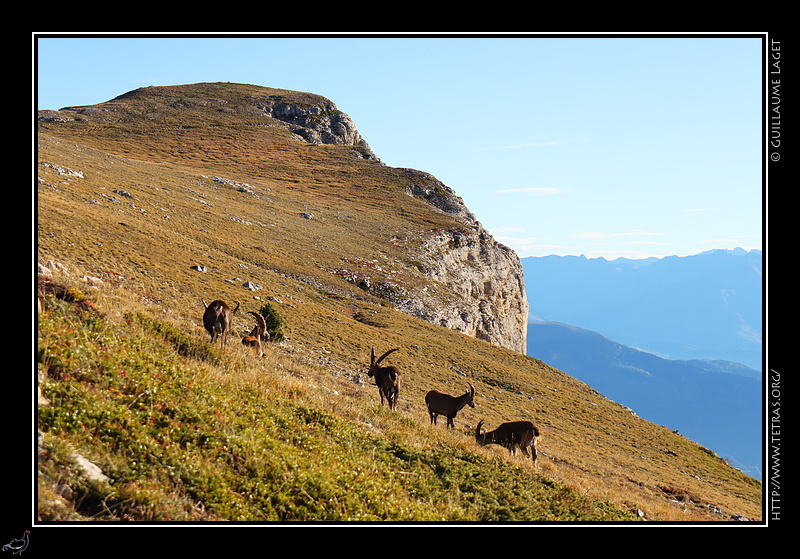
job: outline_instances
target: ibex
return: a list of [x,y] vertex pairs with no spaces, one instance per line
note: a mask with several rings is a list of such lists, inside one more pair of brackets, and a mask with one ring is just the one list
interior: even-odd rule
[[240,303],[236,302],[236,308],[232,310],[224,301],[216,300],[208,305],[202,298],[201,300],[205,308],[203,319],[203,323],[205,328],[211,336],[211,343],[219,339],[224,346],[226,342],[228,334],[231,328],[233,320],[233,316],[239,309]]
[[430,417],[430,421],[432,425],[436,425],[438,415],[443,415],[447,418],[446,427],[454,428],[454,419],[458,412],[467,405],[474,408],[474,395],[475,391],[473,386],[469,383],[469,390],[463,395],[456,397],[433,390],[429,391],[425,396],[425,400]]
[[256,324],[250,333],[242,338],[242,344],[252,348],[257,357],[262,357],[264,354],[262,343],[267,341],[270,339],[270,335],[266,327],[266,322],[263,316],[259,313],[248,311],[248,314],[253,315],[256,319]]
[[503,423],[496,429],[492,431],[481,433],[483,419],[478,424],[475,431],[475,437],[476,441],[479,445],[496,444],[502,445],[510,451],[514,455],[518,447],[525,455],[530,457],[535,463],[537,456],[537,451],[536,447],[539,431],[535,425],[529,421],[519,421]]
[[395,351],[399,350],[399,347],[389,350],[376,360],[374,353],[374,348],[371,348],[371,361],[368,373],[368,376],[375,378],[375,383],[379,390],[382,406],[386,398],[389,409],[394,410],[397,402],[401,381],[401,375],[400,371],[397,367],[391,366],[386,367],[380,366],[382,360]]

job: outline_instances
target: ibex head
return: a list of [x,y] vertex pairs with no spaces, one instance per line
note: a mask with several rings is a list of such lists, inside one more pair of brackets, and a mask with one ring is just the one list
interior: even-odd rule
[[468,395],[466,404],[467,403],[471,408],[475,408],[474,398],[475,392],[474,386],[470,383],[468,383],[469,385],[469,390],[467,393]]
[[251,311],[247,312],[256,318],[256,324],[248,336],[258,337],[261,341],[267,341],[272,337],[267,329],[266,321],[263,315],[259,313]]
[[482,446],[487,444],[491,444],[492,440],[486,441],[486,433],[481,433],[484,422],[484,420],[480,420],[477,425],[475,431],[475,439],[478,444]]
[[399,350],[400,348],[391,349],[387,351],[376,360],[374,352],[374,348],[371,348],[371,359],[370,366],[367,374],[371,377],[375,376],[377,372],[383,369],[394,368],[392,367],[380,367],[380,363],[389,355],[394,352]]
[[385,398],[390,409],[394,409],[398,398],[401,380],[401,375],[400,371],[397,367],[391,366],[385,367],[380,365],[384,358],[394,352],[400,349],[396,348],[387,351],[376,360],[375,357],[374,348],[371,348],[370,365],[368,372],[368,376],[375,378],[375,383],[379,390],[382,405]]
[[253,315],[256,319],[256,325],[250,333],[242,338],[242,344],[253,348],[254,353],[259,357],[264,355],[262,344],[270,339],[270,335],[266,327],[266,322],[263,316],[259,313],[248,311],[248,314]]

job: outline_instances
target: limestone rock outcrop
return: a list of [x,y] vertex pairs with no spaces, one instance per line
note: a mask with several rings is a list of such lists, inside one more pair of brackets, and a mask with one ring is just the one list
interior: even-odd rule
[[486,341],[525,354],[528,309],[521,262],[512,250],[494,240],[479,224],[458,231],[444,232],[430,237],[426,244],[426,261],[428,273],[432,279],[445,285],[460,297],[456,300],[432,307],[430,320]]
[[317,95],[305,94],[302,101],[298,103],[296,95],[290,98],[277,94],[266,96],[253,96],[248,99],[249,108],[257,112],[286,124],[292,132],[307,142],[315,145],[328,144],[351,145],[357,148],[356,155],[369,160],[378,160],[365,140],[360,134],[351,118],[345,113],[339,110],[334,103],[323,97]]

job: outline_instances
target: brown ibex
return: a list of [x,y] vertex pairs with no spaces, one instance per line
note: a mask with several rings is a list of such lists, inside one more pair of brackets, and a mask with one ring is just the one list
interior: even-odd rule
[[265,318],[259,313],[248,311],[248,314],[253,315],[256,319],[256,324],[249,334],[242,338],[242,344],[252,348],[257,357],[262,357],[264,354],[262,342],[267,342],[270,338],[269,332],[267,331]]
[[236,308],[232,310],[223,300],[215,300],[208,304],[202,298],[201,300],[205,308],[203,316],[203,323],[205,328],[211,336],[211,343],[219,339],[224,346],[233,321],[233,316],[239,309],[240,303],[236,302]]
[[401,380],[401,375],[400,371],[397,367],[391,366],[385,367],[380,365],[383,359],[400,348],[395,348],[387,351],[379,358],[375,360],[374,348],[371,348],[371,360],[368,372],[368,376],[375,378],[375,383],[379,390],[382,406],[386,398],[389,409],[394,410],[398,399]]
[[519,421],[503,423],[496,429],[492,431],[481,433],[483,419],[478,424],[475,431],[475,437],[476,441],[479,445],[496,444],[502,445],[510,451],[514,455],[518,447],[525,455],[530,457],[535,463],[537,456],[537,451],[536,447],[539,431],[535,425],[529,421]]
[[473,408],[475,407],[474,400],[475,391],[473,386],[469,383],[469,390],[463,395],[456,397],[434,390],[429,391],[425,396],[425,400],[430,417],[430,421],[432,425],[436,425],[438,415],[443,415],[447,418],[446,427],[454,428],[454,419],[458,412],[467,405]]

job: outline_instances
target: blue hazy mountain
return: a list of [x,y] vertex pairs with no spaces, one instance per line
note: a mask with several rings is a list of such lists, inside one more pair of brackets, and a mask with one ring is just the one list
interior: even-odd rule
[[640,417],[677,431],[713,451],[747,474],[761,478],[761,374],[740,364],[723,361],[670,360],[614,342],[595,332],[569,325],[551,322],[530,322],[528,326],[528,354],[584,382],[605,396],[632,409]]
[[670,359],[685,360],[693,359],[722,360],[740,363],[757,370],[762,370],[762,253],[758,250],[714,250],[691,256],[641,259],[590,259],[583,256],[555,256],[522,258],[532,319],[570,324],[599,333],[619,343],[659,354]]

